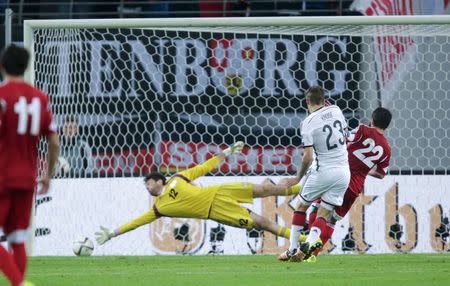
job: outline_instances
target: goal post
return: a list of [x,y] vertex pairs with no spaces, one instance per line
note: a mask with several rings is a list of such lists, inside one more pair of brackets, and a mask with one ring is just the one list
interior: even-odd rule
[[[52,100],[54,116],[61,132],[63,153],[57,178],[81,183],[91,178],[105,178],[140,177],[153,170],[171,174],[202,162],[227,145],[237,140],[247,142],[243,154],[229,159],[213,174],[218,181],[225,175],[262,176],[288,176],[296,173],[302,154],[299,126],[307,114],[303,91],[314,85],[323,86],[327,92],[327,98],[342,109],[351,127],[370,122],[372,110],[380,106],[386,107],[393,112],[393,121],[385,134],[392,148],[390,175],[399,175],[387,183],[371,182],[360,206],[346,223],[363,238],[365,206],[370,214],[385,219],[376,225],[385,231],[387,244],[375,246],[376,251],[396,250],[409,251],[416,248],[418,235],[420,252],[429,249],[419,241],[433,241],[436,250],[440,242],[448,248],[447,241],[437,241],[433,232],[449,210],[449,203],[438,195],[441,189],[435,188],[436,195],[424,201],[419,190],[410,198],[400,190],[413,185],[405,175],[421,175],[417,182],[434,181],[438,176],[450,174],[450,81],[450,16],[428,16],[274,17],[242,18],[110,19],[76,20],[32,20],[24,22],[24,44],[31,52],[31,67],[26,76],[27,80],[48,93]],[[418,234],[417,222],[422,219],[428,233]],[[70,127],[77,130],[76,138],[64,138]],[[376,189],[384,189],[385,197],[369,193]],[[422,215],[419,208],[431,211]],[[399,236],[389,236],[392,232],[404,234]],[[381,201],[387,205],[377,205]]]

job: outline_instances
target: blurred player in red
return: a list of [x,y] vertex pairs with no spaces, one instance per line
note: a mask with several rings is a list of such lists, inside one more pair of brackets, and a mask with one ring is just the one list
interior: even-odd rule
[[10,253],[0,245],[0,269],[10,281],[12,286],[25,285],[33,285],[28,282],[24,282],[24,277],[27,260],[25,246],[29,225],[37,176],[38,142],[41,136],[47,137],[48,146],[48,166],[46,174],[42,179],[42,188],[38,194],[44,194],[48,192],[50,180],[59,152],[59,141],[56,131],[56,127],[53,123],[49,99],[44,93],[25,82],[23,76],[28,64],[29,56],[28,52],[23,48],[12,45],[4,50],[0,58],[0,67],[4,80],[0,88],[0,226],[5,234],[10,247]]
[[[381,179],[385,177],[390,160],[391,154],[391,150],[388,142],[384,135],[384,132],[391,122],[392,116],[389,110],[381,107],[373,110],[372,117],[370,126],[361,124],[358,128],[352,131],[347,138],[348,142],[347,149],[351,175],[349,186],[344,196],[344,200],[342,206],[336,207],[334,210],[333,216],[327,224],[327,228],[321,235],[321,239],[324,245],[331,237],[334,231],[334,226],[337,221],[345,217],[353,204],[363,190],[365,180],[368,175]],[[312,225],[316,217],[317,211],[313,211],[310,215],[309,220],[309,225]],[[313,254],[317,257],[318,250]]]

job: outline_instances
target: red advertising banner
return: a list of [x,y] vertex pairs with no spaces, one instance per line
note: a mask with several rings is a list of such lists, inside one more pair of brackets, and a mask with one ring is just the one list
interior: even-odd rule
[[[189,168],[202,163],[221,151],[227,145],[220,145],[200,143],[165,141],[161,143],[159,150],[162,155],[159,164],[156,160],[154,147],[146,149],[133,150],[115,153],[103,153],[94,155],[95,169],[99,170],[99,174],[103,176],[117,174],[129,174],[146,173],[157,170],[167,173],[172,173]],[[230,173],[247,173],[258,174],[295,173],[300,162],[300,159],[303,153],[302,148],[288,147],[245,147],[242,154],[236,155],[229,158],[221,165],[218,171],[223,174]]]

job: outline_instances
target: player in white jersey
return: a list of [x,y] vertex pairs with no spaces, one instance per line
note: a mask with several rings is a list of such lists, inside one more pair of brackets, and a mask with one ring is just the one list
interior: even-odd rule
[[[327,222],[331,217],[334,207],[342,205],[344,195],[350,180],[350,174],[345,137],[344,133],[347,127],[347,123],[339,107],[333,105],[325,106],[324,90],[320,87],[315,86],[308,89],[305,94],[308,109],[310,113],[302,123],[301,132],[304,150],[301,166],[296,177],[285,180],[289,186],[296,185],[302,180],[303,188],[300,195],[300,202],[293,215],[290,238],[290,248],[278,256],[281,261],[289,261],[299,262],[308,258],[318,248],[323,246],[320,240],[321,231],[326,229]],[[322,198],[316,219],[305,242],[299,245],[298,239],[306,221],[306,212],[310,204],[318,198]],[[311,170],[307,175],[306,172],[311,166]]]

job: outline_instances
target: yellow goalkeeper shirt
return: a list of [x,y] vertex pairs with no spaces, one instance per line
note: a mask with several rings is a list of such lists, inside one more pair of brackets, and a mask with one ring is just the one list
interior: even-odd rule
[[216,156],[202,164],[181,172],[169,179],[162,193],[155,199],[153,207],[147,213],[120,227],[120,233],[124,233],[141,226],[152,222],[161,216],[189,218],[199,218],[204,219],[208,218],[209,212],[214,198],[218,189],[218,186],[206,187],[198,187],[189,182],[208,173],[216,167],[222,160]]

